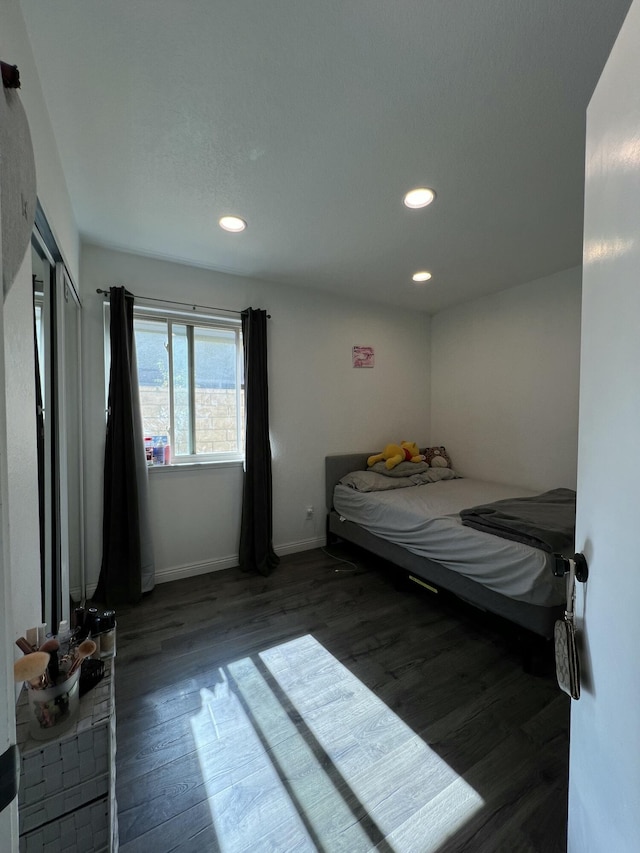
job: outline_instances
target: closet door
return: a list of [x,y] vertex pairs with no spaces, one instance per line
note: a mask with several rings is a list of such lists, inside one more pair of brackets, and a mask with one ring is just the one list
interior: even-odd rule
[[57,509],[57,472],[55,448],[55,437],[54,340],[55,278],[54,273],[55,263],[42,237],[36,229],[32,239],[32,274],[34,297],[34,317],[37,348],[37,377],[40,389],[40,399],[35,401],[39,447],[38,451],[40,518],[42,619],[50,626],[58,618],[58,609],[53,607],[58,598],[59,583],[58,578],[56,523]]
[[83,531],[82,516],[83,494],[82,474],[81,383],[80,348],[80,299],[62,263],[56,263],[56,315],[58,319],[56,333],[56,362],[58,378],[57,419],[58,433],[59,503],[60,555],[61,566],[60,591],[62,618],[69,619],[69,606],[70,596],[79,599],[83,597]]
[[80,357],[81,306],[77,291],[65,268],[52,235],[38,219],[32,242],[35,319],[42,407],[39,420],[42,456],[40,470],[43,620],[54,632],[62,619],[69,619],[71,594],[80,600],[84,595],[83,568],[83,507]]

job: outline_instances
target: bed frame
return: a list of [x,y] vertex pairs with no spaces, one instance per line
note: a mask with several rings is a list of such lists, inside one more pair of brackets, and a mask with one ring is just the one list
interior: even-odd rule
[[325,463],[326,506],[328,511],[327,526],[327,543],[335,541],[335,537],[353,543],[393,564],[406,572],[411,580],[436,592],[442,589],[479,608],[504,618],[517,625],[546,639],[553,638],[555,621],[563,616],[564,610],[563,606],[542,606],[516,600],[491,590],[472,580],[427,558],[416,555],[402,547],[372,534],[357,524],[346,520],[341,521],[333,506],[333,489],[342,477],[353,470],[366,470],[369,452],[326,456]]

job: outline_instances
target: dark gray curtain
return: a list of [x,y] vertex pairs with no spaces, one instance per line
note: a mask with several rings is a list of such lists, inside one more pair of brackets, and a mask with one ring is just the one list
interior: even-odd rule
[[245,434],[245,467],[239,557],[240,566],[243,571],[256,572],[265,576],[271,574],[280,562],[272,547],[272,474],[269,423],[267,353],[267,315],[264,310],[248,308],[241,315],[244,353],[246,429]]
[[133,296],[122,287],[110,288],[110,333],[111,361],[104,471],[103,536],[102,562],[99,580],[94,599],[110,606],[140,601],[143,592],[152,590],[154,583],[154,567],[148,504],[148,479],[140,408],[135,344],[133,330]]

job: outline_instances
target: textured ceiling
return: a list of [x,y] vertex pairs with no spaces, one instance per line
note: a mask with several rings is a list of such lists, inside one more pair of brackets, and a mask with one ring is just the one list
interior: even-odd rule
[[[576,265],[581,259],[585,109],[629,5],[628,0],[250,0],[21,0],[80,232],[89,242],[299,286],[311,286],[429,312]],[[409,212],[401,203],[404,191],[419,184],[433,187],[439,196],[429,208]],[[243,216],[250,225],[240,236],[223,233],[215,223],[226,212]],[[433,280],[420,286],[410,281],[417,269],[430,269]]]

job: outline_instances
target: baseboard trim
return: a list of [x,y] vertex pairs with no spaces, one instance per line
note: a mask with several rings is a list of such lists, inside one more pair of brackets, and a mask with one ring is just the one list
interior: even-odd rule
[[[81,600],[81,587],[75,587],[70,589],[69,593],[71,598],[75,604],[79,604]],[[86,599],[91,599],[97,587],[97,581],[96,583],[88,584],[86,588]]]
[[219,571],[239,565],[237,555],[230,556],[210,561],[206,561],[157,570],[155,574],[155,578],[156,584],[165,583],[181,579]]
[[[206,561],[156,570],[155,579],[156,585],[182,579],[224,570],[238,565],[238,554],[210,561]],[[320,537],[274,546],[274,550],[279,557],[325,546],[325,537]],[[74,601],[80,601],[81,591],[79,587],[70,589],[70,595]],[[87,584],[86,597],[89,599],[94,595],[97,583]]]
[[312,550],[317,548],[322,547],[326,544],[326,536],[321,536],[323,537],[304,540],[287,544],[274,546],[274,550],[278,556],[283,556],[308,550]]

